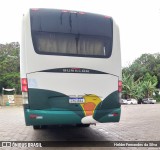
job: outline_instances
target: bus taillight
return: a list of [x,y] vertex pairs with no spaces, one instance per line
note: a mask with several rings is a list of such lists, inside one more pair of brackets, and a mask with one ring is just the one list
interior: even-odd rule
[[118,92],[122,92],[122,81],[118,81]]
[[21,80],[22,88],[22,92],[28,92],[28,85],[27,78],[22,78]]

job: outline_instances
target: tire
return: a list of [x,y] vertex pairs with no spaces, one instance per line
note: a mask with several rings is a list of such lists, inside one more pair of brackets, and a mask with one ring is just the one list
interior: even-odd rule
[[78,124],[75,126],[80,127],[89,127],[91,125],[89,124]]
[[45,129],[47,127],[44,125],[33,125],[33,129],[37,130],[38,129]]
[[42,127],[39,125],[33,125],[33,129],[36,129],[34,130],[39,129]]

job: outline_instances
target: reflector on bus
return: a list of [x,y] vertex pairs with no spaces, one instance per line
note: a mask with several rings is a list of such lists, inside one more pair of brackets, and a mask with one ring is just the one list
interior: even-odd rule
[[121,92],[122,92],[122,81],[118,81],[118,91]]
[[28,90],[28,85],[27,78],[22,78],[21,80],[22,88],[22,92],[27,92]]

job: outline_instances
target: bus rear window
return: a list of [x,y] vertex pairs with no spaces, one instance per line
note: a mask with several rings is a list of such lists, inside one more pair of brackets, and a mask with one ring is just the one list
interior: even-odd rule
[[39,54],[54,55],[62,55],[75,56],[94,57],[110,57],[112,49],[112,41],[110,38],[102,36],[94,36],[74,34],[55,33],[43,32],[34,32],[33,34],[32,32],[33,43],[35,51]]

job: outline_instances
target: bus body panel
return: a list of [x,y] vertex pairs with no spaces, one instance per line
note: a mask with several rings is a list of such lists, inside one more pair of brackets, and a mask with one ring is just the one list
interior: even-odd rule
[[[96,115],[99,116],[104,116],[102,117],[93,117],[89,116],[85,117],[81,117],[82,112],[80,111],[75,111],[77,112],[71,111],[62,110],[64,111],[50,110],[40,110],[24,109],[25,119],[26,124],[27,126],[32,125],[66,125],[85,124],[91,124],[102,123],[119,122],[120,118],[121,110],[120,108],[116,108],[112,109],[102,110],[97,110]],[[115,114],[119,114],[120,115],[113,116],[113,111]],[[37,117],[32,118],[33,114],[37,115],[35,116]]]
[[50,91],[54,91],[62,93],[69,96],[83,96],[88,94],[94,94],[98,96],[102,99],[103,99],[107,96],[114,91],[118,91],[118,77],[112,75],[104,74],[91,74],[71,73],[55,73],[39,72],[35,72],[37,73],[28,74],[27,76],[28,82],[28,86],[29,90],[33,88],[34,89],[44,89]]

